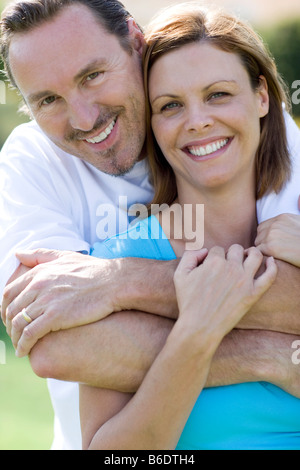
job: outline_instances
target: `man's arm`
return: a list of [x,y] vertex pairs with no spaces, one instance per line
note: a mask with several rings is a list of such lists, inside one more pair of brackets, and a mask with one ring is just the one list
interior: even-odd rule
[[276,280],[272,286],[247,314],[239,324],[239,328],[256,329],[260,329],[300,335],[300,312],[299,308],[300,302],[300,269],[288,263],[282,261],[276,260],[278,268],[278,274]]
[[[138,389],[151,365],[161,350],[174,324],[173,320],[138,312],[121,312],[112,315],[99,322],[81,327],[49,334],[35,345],[30,356],[31,365],[35,373],[41,377],[78,382],[102,388],[106,388],[126,392],[134,392]],[[259,330],[242,330],[236,329],[226,336],[215,354],[206,386],[211,387],[255,381],[268,381],[282,388],[288,392],[300,398],[300,368],[292,363],[292,343],[299,338],[293,335]]]
[[95,386],[127,392],[132,392],[136,391],[154,360],[162,348],[174,324],[172,320],[155,315],[133,311],[115,313],[98,322],[75,328],[51,333],[38,342],[33,348],[30,354],[30,362],[35,373],[42,377],[84,383]]
[[[72,328],[97,321],[104,318],[113,312],[132,309],[155,314],[168,318],[177,318],[177,304],[173,281],[174,272],[178,264],[178,260],[168,261],[160,261],[130,258],[106,260],[71,252],[63,252],[47,250],[36,250],[35,254],[19,258],[31,268],[25,275],[19,277],[7,285],[4,292],[2,306],[2,318],[17,350],[19,356],[27,355],[36,341],[52,331]],[[29,326],[20,313],[24,307],[33,321]]]
[[[80,327],[49,334],[39,341],[33,349],[30,357],[33,369],[40,376],[72,381],[77,381],[107,388],[112,388],[123,391],[135,391],[155,358],[161,349],[173,325],[173,321],[158,315],[150,315],[146,313],[125,311],[111,315],[99,322]],[[289,352],[291,340],[290,335],[273,336],[277,334],[263,331],[234,330],[229,336],[225,338],[215,357],[209,380],[209,386],[230,384],[253,380],[274,380],[274,363],[276,364],[275,373],[282,374],[289,367],[279,368],[278,361],[287,356],[285,354],[276,359],[277,344],[275,338],[285,338],[287,345],[285,349]],[[170,274],[163,270],[163,262],[161,266],[165,283]],[[164,290],[165,297],[172,296],[173,287],[169,287],[170,291]],[[285,359],[287,366],[292,366],[291,361]],[[174,270],[168,265],[168,272]],[[137,260],[127,260],[133,263]]]
[[[137,310],[175,319],[178,311],[173,281],[173,277],[178,261],[161,261],[142,259],[103,260],[76,253],[63,253],[55,251],[42,250],[22,257],[23,263],[34,265],[40,263],[29,272],[12,283],[5,290],[2,314],[15,345],[19,342],[17,353],[21,356],[28,354],[36,341],[50,332],[74,327],[94,322],[114,312],[125,310]],[[274,284],[243,320],[240,324],[240,328],[271,330],[300,335],[300,317],[299,313],[300,297],[300,269],[282,261],[278,261],[278,275]],[[19,313],[25,307],[32,319],[38,318],[28,326]]]

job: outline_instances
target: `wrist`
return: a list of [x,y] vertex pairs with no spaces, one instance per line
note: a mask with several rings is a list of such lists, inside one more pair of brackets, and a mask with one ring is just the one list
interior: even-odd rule
[[136,310],[159,315],[167,318],[176,319],[178,314],[177,300],[173,280],[174,273],[178,263],[176,260],[166,261],[138,258],[126,258],[118,260],[118,272],[117,276],[120,281],[115,290],[114,303],[115,311],[126,310]]
[[256,347],[257,361],[252,363],[253,371],[257,377],[257,381],[264,381],[272,383],[276,385],[283,384],[286,380],[286,343],[287,335],[273,331],[261,330],[254,330],[257,338]]

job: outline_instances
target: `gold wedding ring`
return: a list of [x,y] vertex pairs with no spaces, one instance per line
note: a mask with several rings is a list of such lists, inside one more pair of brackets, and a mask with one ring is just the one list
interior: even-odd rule
[[22,313],[22,315],[25,321],[29,324],[33,321],[27,313],[25,308],[24,308],[21,313]]

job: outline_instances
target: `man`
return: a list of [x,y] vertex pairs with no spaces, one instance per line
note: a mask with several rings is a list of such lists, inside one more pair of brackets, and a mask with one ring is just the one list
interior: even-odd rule
[[[14,253],[25,248],[47,248],[89,253],[90,245],[101,238],[98,218],[103,216],[103,205],[117,208],[118,224],[114,224],[114,215],[107,221],[109,229],[102,238],[126,227],[128,215],[118,207],[119,196],[126,196],[128,205],[151,200],[152,189],[147,177],[147,168],[144,150],[144,96],[140,63],[143,44],[142,33],[118,1],[51,0],[19,3],[4,15],[2,26],[2,52],[11,81],[20,91],[34,119],[32,123],[15,130],[3,149],[1,163],[1,215],[2,219],[1,256],[2,288],[12,275],[4,296],[3,314],[15,345],[28,322],[21,339],[20,356],[28,351],[37,339],[51,331],[65,330],[45,336],[31,351],[31,360],[34,370],[41,375],[128,391],[136,390],[150,364],[166,339],[176,316],[176,301],[171,280],[176,263],[158,263],[142,260],[105,261],[73,253],[61,256],[59,252],[48,251],[19,255],[22,264],[17,268]],[[299,282],[299,272],[281,263],[277,285],[247,317],[243,326],[251,331],[236,330],[225,339],[212,369],[209,385],[264,379],[282,384],[291,392],[296,380],[287,381],[288,351],[296,333],[300,331],[298,314],[299,294],[294,285]],[[77,385],[49,381],[56,418],[56,440],[53,448],[80,448]],[[289,211],[297,213],[297,196],[295,186],[292,181],[289,187],[291,204]],[[298,131],[289,123],[289,139],[294,146],[299,145]],[[261,207],[260,216],[274,216],[268,199]],[[278,358],[286,366],[275,371],[273,365]],[[274,346],[279,344],[283,347],[280,356]],[[104,315],[112,312],[116,313],[97,323]],[[253,334],[254,327],[263,331]],[[33,269],[26,272],[25,264]],[[270,203],[275,208],[277,200]]]

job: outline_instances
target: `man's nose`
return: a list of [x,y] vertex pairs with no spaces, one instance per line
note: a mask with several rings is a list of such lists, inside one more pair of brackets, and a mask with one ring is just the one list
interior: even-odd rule
[[97,120],[99,113],[98,106],[87,101],[82,97],[76,98],[69,104],[69,122],[73,129],[82,131],[87,132],[93,129],[94,125]]

